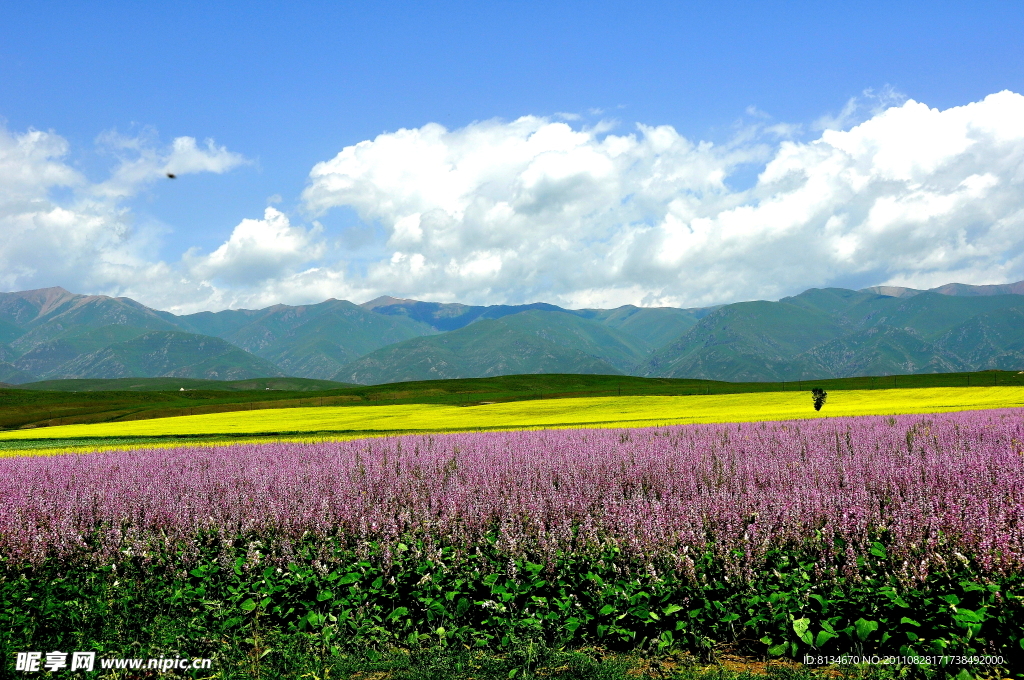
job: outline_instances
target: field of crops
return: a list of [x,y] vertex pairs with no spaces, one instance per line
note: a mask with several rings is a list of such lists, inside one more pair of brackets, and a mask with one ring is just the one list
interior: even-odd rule
[[[654,427],[487,432],[390,437],[338,442],[255,444],[99,453],[85,456],[9,457],[0,460],[0,552],[5,572],[0,619],[5,655],[22,648],[82,649],[102,643],[165,651],[190,641],[189,655],[216,657],[239,647],[258,660],[283,639],[302,640],[322,654],[445,646],[506,651],[528,645],[674,649],[706,654],[724,646],[752,656],[855,653],[951,655],[946,671],[1024,668],[1024,577],[1024,411],[1004,409],[956,413]],[[624,421],[643,420],[624,403],[617,411]]]
[[247,436],[324,433],[357,434],[462,431],[546,427],[619,427],[694,423],[737,422],[844,416],[925,413],[1024,406],[1024,391],[1019,387],[944,388],[831,391],[822,412],[815,411],[808,391],[686,396],[645,396],[550,399],[487,404],[464,407],[439,404],[409,404],[377,406],[323,407],[246,411],[132,421],[14,430],[0,433],[0,445],[7,450],[19,440],[64,440],[118,437],[215,436]]

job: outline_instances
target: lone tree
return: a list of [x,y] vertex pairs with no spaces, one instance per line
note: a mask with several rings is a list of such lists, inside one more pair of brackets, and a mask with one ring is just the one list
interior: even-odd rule
[[819,411],[825,403],[827,398],[827,392],[820,388],[814,388],[811,390],[812,394],[813,404],[816,411]]

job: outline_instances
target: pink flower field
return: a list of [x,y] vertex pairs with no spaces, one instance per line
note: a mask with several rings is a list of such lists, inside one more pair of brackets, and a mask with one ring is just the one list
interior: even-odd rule
[[901,578],[919,579],[953,561],[975,561],[983,572],[995,574],[1020,569],[1024,556],[1024,413],[1016,409],[919,416],[836,418],[824,420],[633,429],[594,429],[409,436],[338,442],[187,447],[62,456],[0,459],[0,551],[11,564],[40,563],[50,558],[111,561],[124,554],[151,560],[165,554],[194,555],[203,541],[257,541],[267,560],[287,561],[297,542],[326,539],[356,547],[374,542],[396,551],[401,541],[418,540],[468,551],[490,537],[510,557],[550,558],[562,551],[604,550],[611,546],[642,562],[692,573],[692,554],[710,551],[740,577],[757,569],[768,550],[792,547],[814,558],[824,570],[838,565],[852,576],[860,557],[881,541]]

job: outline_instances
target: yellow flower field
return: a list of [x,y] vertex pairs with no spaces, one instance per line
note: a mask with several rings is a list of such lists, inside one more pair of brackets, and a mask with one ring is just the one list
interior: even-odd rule
[[695,396],[650,396],[575,398],[511,402],[465,407],[423,404],[379,406],[324,407],[259,410],[85,425],[73,425],[12,431],[0,434],[0,441],[177,436],[225,436],[264,437],[316,435],[345,437],[379,434],[494,429],[645,426],[674,424],[749,421],[951,411],[1024,406],[1024,390],[1017,387],[983,387],[832,391],[822,412],[814,412],[809,391]]

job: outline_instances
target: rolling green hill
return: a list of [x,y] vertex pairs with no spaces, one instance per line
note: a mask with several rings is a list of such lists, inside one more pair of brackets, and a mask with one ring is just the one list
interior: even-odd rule
[[237,380],[273,376],[284,377],[283,373],[270,363],[244,351],[219,338],[179,332],[153,331],[124,342],[114,343],[98,351],[79,357],[61,366],[68,378],[85,378],[172,377],[220,380]]
[[0,319],[0,346],[5,346],[20,337],[25,331],[18,326],[8,321]]
[[663,307],[655,308],[643,308],[630,305],[626,305],[618,308],[609,310],[595,309],[571,310],[572,313],[586,319],[590,319],[638,339],[655,348],[666,345],[694,326],[700,319],[715,308],[701,309],[683,309]]
[[236,345],[273,363],[288,374],[308,378],[329,379],[345,365],[377,349],[412,338],[436,333],[430,326],[403,316],[386,316],[375,314],[347,301],[330,300],[316,305],[293,307],[281,305],[270,308],[223,338]]
[[755,381],[789,381],[844,376],[1024,368],[1024,282],[990,286],[947,285],[928,291],[885,286],[857,291],[834,288],[812,289],[776,302],[744,302],[704,309],[642,308],[628,305],[613,309],[567,310],[548,304],[474,306],[383,297],[361,305],[333,299],[317,304],[177,315],[152,309],[130,299],[74,294],[60,288],[0,294],[0,381],[15,384],[62,378],[98,379],[157,376],[220,380],[287,376],[374,384],[435,378],[463,378],[525,373],[574,373]]
[[653,347],[664,345],[694,325],[698,319],[714,309],[645,308],[628,305],[613,309],[592,309],[570,310],[546,303],[536,303],[521,305],[472,306],[455,303],[438,303],[394,298],[383,296],[360,306],[381,315],[406,317],[428,325],[440,332],[457,330],[477,321],[498,319],[528,311],[564,312],[594,321],[620,331]]
[[843,329],[827,314],[816,309],[789,304],[758,301],[725,306],[704,318],[677,340],[656,352],[641,370],[647,376],[709,378],[741,381],[748,380],[787,380],[803,377],[807,369],[792,362],[796,355],[843,335]]
[[[17,383],[64,377],[118,377],[123,375],[186,374],[200,376],[243,377],[291,375],[322,379],[330,378],[344,365],[376,349],[407,339],[437,332],[427,325],[402,316],[380,316],[347,301],[329,300],[318,305],[296,306],[278,305],[260,310],[230,310],[181,316],[150,309],[128,298],[76,295],[59,288],[0,294],[0,336],[12,343],[0,345],[0,380]],[[177,332],[165,339],[164,358],[171,360],[149,368],[142,364],[153,358],[130,360],[123,349],[112,347],[152,331]],[[200,336],[221,337],[244,351],[228,357],[193,359],[189,354]],[[256,363],[245,351],[265,360]],[[109,347],[113,351],[91,356]]]
[[18,323],[24,331],[10,346],[20,353],[25,353],[40,343],[62,338],[71,333],[79,334],[85,331],[110,326],[127,326],[148,330],[180,330],[176,325],[163,318],[161,314],[127,298],[112,298],[104,296],[75,295],[59,288],[25,292],[3,294],[7,299],[0,302],[0,319],[18,324],[17,319],[28,319]]
[[98,328],[80,327],[73,326],[70,330],[66,331],[57,339],[38,343],[18,358],[14,363],[15,367],[31,375],[47,378],[54,374],[62,374],[61,367],[79,357],[99,350],[109,345],[130,340],[145,334],[147,330],[125,325],[109,325]]
[[643,358],[648,348],[644,343],[597,323],[563,312],[532,310],[496,319],[484,319],[447,333],[413,339],[373,352],[346,366],[335,376],[335,380],[368,384],[448,378],[464,378],[536,373],[620,374]]
[[723,307],[705,317],[675,341],[657,351],[640,371],[643,375],[741,380],[790,380],[848,376],[983,370],[988,369],[1018,370],[1024,367],[1024,295],[992,294],[962,296],[926,291],[900,297],[840,289],[812,289],[778,302],[739,303]]
[[0,382],[15,384],[25,383],[33,381],[38,378],[21,370],[9,363],[5,362],[0,362]]
[[456,303],[439,303],[395,298],[384,296],[365,303],[361,307],[380,315],[395,317],[405,317],[427,325],[441,332],[461,329],[476,321],[498,319],[530,310],[551,311],[566,311],[559,307],[545,303],[534,303],[523,305],[507,305],[473,306]]
[[0,380],[20,383],[51,377],[73,374],[71,364],[110,345],[130,340],[150,331],[179,331],[172,315],[150,309],[130,299],[90,295],[76,295],[59,287],[13,293],[0,293],[0,330],[8,337],[15,336],[4,353],[4,365],[0,365]]
[[376,314],[350,302],[331,299],[319,304],[299,306],[277,305],[261,310],[230,310],[214,313],[206,312],[180,317],[182,324],[194,331],[220,337],[274,364],[287,374],[314,379],[328,379],[339,371],[342,366],[376,349],[411,338],[436,332],[429,326],[402,316],[389,317]]
[[206,390],[229,391],[277,391],[300,392],[345,389],[356,385],[331,381],[288,377],[282,378],[259,378],[231,381],[184,378],[133,378],[112,379],[67,379],[42,381],[18,385],[19,389],[39,391],[80,392],[139,391],[154,392]]
[[815,376],[886,375],[894,373],[941,373],[954,371],[959,364],[954,357],[949,356],[916,334],[901,328],[878,324],[822,344],[798,356],[794,363],[801,368],[800,378]]

